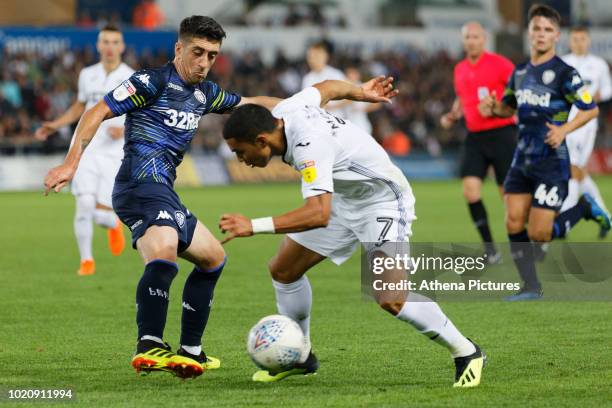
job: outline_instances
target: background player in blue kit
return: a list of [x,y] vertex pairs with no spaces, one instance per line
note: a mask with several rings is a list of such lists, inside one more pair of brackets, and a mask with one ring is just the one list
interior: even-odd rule
[[[196,131],[200,117],[208,113],[223,113],[243,104],[250,103],[272,106],[279,99],[266,97],[247,98],[223,90],[216,84],[205,80],[219,52],[225,32],[214,19],[202,16],[191,16],[180,23],[179,38],[175,46],[175,60],[160,68],[138,71],[83,115],[76,132],[76,139],[63,164],[50,170],[45,180],[46,194],[52,189],[57,192],[72,179],[84,150],[102,121],[126,113],[124,159],[116,178],[113,194],[113,207],[120,219],[132,231],[132,245],[138,251],[146,266],[137,288],[136,298],[137,306],[138,342],[132,365],[137,371],[168,371],[180,377],[196,377],[205,369],[219,368],[219,360],[205,356],[201,348],[201,338],[208,319],[215,285],[225,264],[225,253],[220,243],[196,217],[185,208],[173,188],[177,168]],[[176,354],[162,341],[168,306],[168,295],[171,283],[178,270],[177,255],[195,265],[184,286],[180,347]]]
[[[565,136],[597,116],[598,109],[577,71],[555,55],[555,47],[560,35],[559,27],[561,19],[557,11],[550,7],[536,4],[528,12],[528,31],[531,44],[531,57],[529,62],[516,66],[500,103],[492,94],[480,103],[481,113],[486,116],[507,117],[517,113],[519,121],[519,140],[514,156],[512,165],[504,184],[506,211],[506,223],[513,258],[524,283],[522,290],[507,300],[525,300],[542,298],[542,287],[537,278],[532,247],[523,243],[532,241],[545,242],[562,237],[582,218],[595,220],[606,230],[610,230],[610,221],[607,215],[590,196],[584,195],[577,205],[562,213],[558,213],[567,194],[570,171],[570,163]],[[573,120],[567,121],[572,104],[576,106],[578,113]]]

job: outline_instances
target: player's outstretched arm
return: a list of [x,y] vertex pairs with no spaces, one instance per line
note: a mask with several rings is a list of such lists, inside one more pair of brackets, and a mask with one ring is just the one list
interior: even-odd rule
[[579,110],[573,119],[560,126],[556,126],[549,123],[546,124],[549,129],[545,141],[549,145],[554,148],[558,148],[566,137],[566,135],[583,126],[591,120],[599,115],[599,109],[596,105],[593,109],[583,110]]
[[397,95],[399,91],[393,87],[394,77],[378,76],[360,85],[357,85],[349,82],[337,80],[327,80],[313,85],[321,93],[321,106],[325,106],[330,100],[335,100],[348,99],[354,101],[368,102],[377,103],[381,102],[386,103],[391,103],[391,99]]
[[78,100],[76,100],[68,109],[64,114],[54,120],[43,122],[40,128],[36,130],[34,135],[37,140],[45,140],[52,134],[64,126],[69,125],[77,121],[82,115],[85,110],[85,103]]
[[92,139],[103,120],[113,117],[114,115],[106,103],[102,100],[93,107],[84,113],[76,129],[74,142],[70,148],[62,164],[49,170],[44,181],[46,196],[52,189],[58,193],[73,177],[81,157],[85,149]]
[[276,105],[282,101],[282,99],[274,97],[264,96],[257,96],[255,97],[242,97],[240,101],[236,106],[238,107],[242,105],[249,104],[254,104],[262,106],[269,110],[273,110],[276,106]]
[[223,214],[219,223],[219,227],[222,232],[229,235],[222,241],[223,244],[237,237],[247,237],[259,233],[285,233],[298,232],[327,226],[331,210],[331,205],[332,193],[324,193],[316,196],[308,197],[303,206],[280,216],[251,219],[240,214]]

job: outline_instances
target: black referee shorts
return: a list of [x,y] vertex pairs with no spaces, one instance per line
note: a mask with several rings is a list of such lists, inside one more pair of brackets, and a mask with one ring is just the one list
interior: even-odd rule
[[479,132],[469,132],[462,148],[460,171],[461,178],[471,176],[485,179],[489,166],[493,166],[495,174],[496,181],[499,186],[503,185],[506,175],[511,165],[515,148],[517,143],[517,127],[515,125],[511,125]]

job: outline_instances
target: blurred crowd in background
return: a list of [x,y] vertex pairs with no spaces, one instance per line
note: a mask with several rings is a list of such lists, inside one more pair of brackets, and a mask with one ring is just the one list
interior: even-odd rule
[[[366,59],[337,51],[332,53],[330,65],[342,70],[356,68],[364,80],[376,75],[386,74],[394,77],[401,92],[393,103],[368,114],[374,136],[393,154],[402,156],[414,151],[424,151],[433,157],[457,149],[465,134],[464,126],[458,125],[449,131],[443,131],[439,125],[439,116],[449,109],[454,97],[452,78],[453,65],[457,62],[444,53],[430,54],[408,46],[403,52],[381,53]],[[81,69],[99,61],[94,48],[78,51],[71,51],[58,55],[43,56],[33,53],[10,55],[2,53],[0,63],[0,154],[64,152],[68,145],[74,128],[65,128],[44,142],[36,141],[32,134],[42,121],[55,118],[65,111],[75,99],[78,76]],[[209,79],[216,81],[224,88],[247,96],[264,95],[286,97],[300,90],[303,77],[309,69],[304,59],[290,61],[279,51],[271,64],[265,64],[256,51],[239,55],[225,53],[220,55]],[[222,146],[221,131],[225,115],[206,115],[193,142],[192,150],[218,151]],[[137,55],[129,48],[124,55],[124,61],[134,69],[161,66],[173,57],[163,53]],[[598,146],[612,147],[612,110],[608,104],[603,104]]]

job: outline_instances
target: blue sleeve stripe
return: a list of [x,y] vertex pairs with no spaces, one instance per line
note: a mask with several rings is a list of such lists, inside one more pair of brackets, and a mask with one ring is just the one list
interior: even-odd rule
[[105,103],[107,104],[114,115],[119,116],[123,115],[124,111],[123,113],[121,110],[109,95],[105,95],[104,98]]
[[144,98],[140,97],[142,99],[142,103],[140,105],[136,102],[139,100],[132,100],[133,95],[121,102],[117,101],[112,97],[108,94],[103,98],[112,111],[116,116],[120,116],[135,109],[144,104]]

